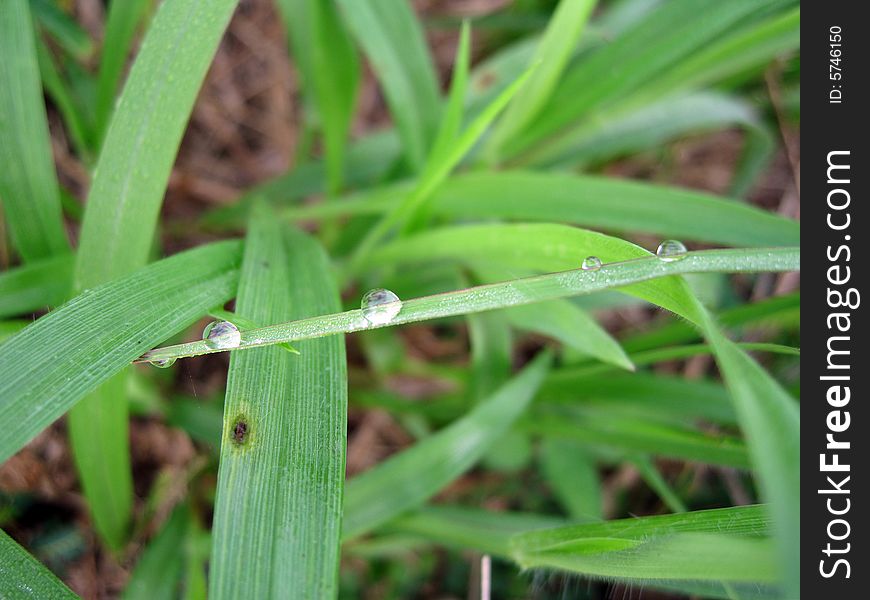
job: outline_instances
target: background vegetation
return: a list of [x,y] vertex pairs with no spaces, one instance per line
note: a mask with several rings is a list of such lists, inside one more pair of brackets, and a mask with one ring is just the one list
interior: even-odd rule
[[[0,597],[364,598],[797,598],[799,526],[799,5],[792,0],[479,0],[463,2],[388,0],[4,0],[0,5],[0,388]],[[236,324],[240,341],[195,339],[213,319]],[[402,302],[358,308],[367,289],[389,288]],[[665,238],[672,252],[654,255]]]

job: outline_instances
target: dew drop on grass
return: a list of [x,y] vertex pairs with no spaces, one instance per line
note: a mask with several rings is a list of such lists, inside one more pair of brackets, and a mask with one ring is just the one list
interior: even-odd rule
[[589,271],[596,271],[600,269],[602,265],[602,261],[598,257],[594,256],[590,256],[584,259],[581,266],[582,270]]
[[228,321],[214,321],[204,328],[202,337],[208,347],[212,349],[231,349],[240,346],[241,336],[239,329],[232,323]]
[[150,364],[158,368],[168,368],[175,364],[176,358],[172,357],[172,358],[163,359],[159,359],[150,361]]
[[687,254],[687,250],[684,244],[677,240],[664,240],[659,246],[655,254],[663,261],[668,262],[673,262],[683,259]]
[[375,289],[366,293],[363,297],[361,303],[361,309],[364,317],[369,324],[374,325],[383,325],[392,321],[400,311],[402,307],[402,303],[396,294],[389,290],[383,289]]

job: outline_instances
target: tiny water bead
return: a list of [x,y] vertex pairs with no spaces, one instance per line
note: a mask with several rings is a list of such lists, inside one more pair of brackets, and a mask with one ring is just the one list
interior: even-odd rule
[[389,290],[385,289],[375,289],[366,293],[363,297],[361,303],[361,309],[364,317],[369,324],[374,325],[383,325],[392,321],[402,309],[402,302],[396,294]]
[[230,349],[238,347],[241,341],[241,335],[239,329],[232,323],[228,321],[214,321],[205,327],[203,331],[202,337],[206,344],[211,349]]
[[589,271],[596,271],[600,269],[602,265],[601,259],[595,256],[590,256],[584,259],[581,266],[582,270]]
[[683,259],[687,254],[687,250],[684,244],[677,240],[664,240],[658,247],[656,254],[662,261],[668,262],[672,262]]
[[158,359],[150,361],[151,365],[158,368],[168,368],[175,364],[177,358],[171,357],[173,358],[162,359]]

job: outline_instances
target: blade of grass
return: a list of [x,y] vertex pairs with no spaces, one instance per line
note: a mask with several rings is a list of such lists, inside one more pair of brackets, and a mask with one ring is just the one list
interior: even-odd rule
[[439,432],[349,481],[346,487],[342,538],[346,540],[363,534],[422,503],[471,467],[497,438],[520,416],[531,400],[550,365],[551,357],[549,353],[542,353],[519,374],[462,418]]
[[[527,171],[461,173],[450,178],[434,192],[430,204],[433,215],[459,220],[478,219],[500,219],[559,222],[615,231],[646,232],[686,240],[698,240],[734,246],[753,245],[797,245],[800,239],[799,223],[750,206],[742,202],[717,197],[697,191],[601,177]],[[377,214],[392,210],[405,192],[405,183],[391,189],[330,203],[290,208],[282,213],[292,220],[318,219],[342,215]],[[747,222],[753,223],[753,227],[746,227]]]
[[[90,190],[81,229],[74,281],[75,290],[82,290],[123,276],[146,264],[169,174],[196,96],[237,0],[168,0],[160,5],[146,34],[107,131]],[[123,441],[128,418],[126,398],[115,395],[125,386],[119,382],[116,389],[99,389],[72,409],[69,416],[71,442],[95,523],[111,546],[117,548],[126,535],[125,526],[132,509],[132,483],[129,456]]]
[[628,375],[619,373],[597,374],[586,368],[563,368],[553,371],[541,389],[538,397],[544,401],[562,404],[589,406],[605,408],[626,414],[660,420],[664,418],[683,423],[701,419],[715,423],[736,424],[736,416],[727,392],[720,383],[702,380],[687,380],[677,377],[641,372]]
[[89,392],[121,370],[146,349],[180,331],[215,305],[228,300],[235,294],[238,275],[237,267],[240,251],[239,242],[224,242],[200,247],[158,262],[121,279],[91,289],[33,323],[0,346],[0,425],[6,433],[0,440],[0,462],[4,461]]
[[545,438],[540,445],[540,464],[541,470],[553,494],[572,520],[579,522],[603,520],[603,499],[600,479],[594,460],[584,447],[569,440]]
[[80,60],[86,59],[93,53],[94,44],[88,33],[68,14],[61,9],[54,0],[29,0],[30,6],[35,19],[52,37],[62,48]]
[[[470,66],[470,26],[468,21],[464,21],[461,30],[456,54],[448,99],[441,120],[437,134],[427,161],[426,168],[449,159],[451,148],[459,136],[462,124],[465,94]],[[424,228],[426,222],[430,216],[428,210],[418,209],[409,216],[402,229],[404,233]]]
[[634,366],[617,341],[610,336],[597,322],[594,318],[573,303],[563,300],[556,300],[548,302],[514,307],[504,311],[512,325],[522,330],[535,332],[554,338],[564,344],[605,362],[629,370],[634,370]]
[[183,573],[185,541],[187,537],[190,515],[190,508],[186,504],[175,508],[169,518],[160,531],[147,546],[138,560],[127,585],[121,597],[125,600],[171,600],[177,597],[177,590]]
[[762,498],[770,504],[777,547],[778,562],[786,595],[799,596],[800,530],[800,420],[798,404],[762,367],[722,334],[713,319],[705,312],[703,326],[705,335],[713,348],[716,359],[737,411],[757,475]]
[[541,567],[555,567],[601,577],[679,580],[684,579],[770,582],[774,579],[776,570],[767,551],[767,541],[763,536],[768,526],[765,507],[749,506],[611,521],[593,524],[571,525],[555,529],[516,534],[511,541],[514,559],[524,568]]
[[55,257],[43,259],[0,273],[0,298],[4,299],[0,307],[0,318],[22,315],[46,307],[57,306],[70,296],[73,260],[73,254],[62,254]]
[[550,529],[565,524],[562,519],[548,515],[512,512],[492,512],[480,509],[449,505],[432,505],[393,520],[385,529],[420,536],[440,544],[465,549],[473,549],[483,553],[511,559],[510,539],[513,535],[540,529]]
[[[667,3],[587,59],[570,68],[533,125],[505,149],[506,155],[514,155],[563,131],[582,116],[609,104],[614,106],[645,102],[659,96],[640,91],[645,86],[658,84],[658,80],[708,47],[724,39],[733,38],[752,21],[764,16],[773,7],[785,4],[777,0],[767,0],[748,4],[720,3],[707,0],[680,0]],[[613,64],[620,64],[620,78],[610,76]],[[667,88],[670,93],[689,87],[681,82],[679,86]],[[725,62],[719,72],[724,75],[731,63]],[[704,19],[698,20],[697,14],[704,14]]]
[[63,225],[58,185],[53,163],[38,67],[33,24],[29,13],[29,0],[8,0],[0,4],[0,56],[4,57],[0,62],[0,165],[0,195],[8,229],[15,247],[25,262],[69,252],[69,245]]
[[[398,314],[388,323],[371,324],[359,309],[270,326],[242,332],[239,349],[275,344],[439,318],[462,315],[600,291],[674,275],[696,272],[728,272],[787,271],[799,269],[800,250],[793,248],[693,251],[680,261],[666,262],[651,256],[611,264],[598,271],[572,270],[483,286],[404,301]],[[139,358],[137,362],[172,359],[224,351],[208,347],[202,340],[151,350]],[[687,301],[685,288],[676,288],[678,301]],[[699,310],[697,304],[689,313]]]
[[74,599],[79,598],[50,571],[4,532],[0,529],[0,597],[14,599],[38,598],[67,599]]
[[[342,492],[345,464],[346,400],[345,352],[342,337],[305,341],[296,357],[276,347],[232,355],[228,378],[210,572],[210,598],[271,597],[327,598],[336,595]],[[340,305],[325,255],[316,242],[296,231],[285,237],[269,213],[256,213],[250,224],[237,301],[237,313],[259,322],[306,316],[337,309]]]
[[369,60],[382,87],[409,163],[414,170],[421,169],[434,137],[441,112],[441,103],[437,80],[423,32],[407,0],[337,0],[345,21]]
[[473,120],[444,153],[430,156],[418,181],[410,193],[395,207],[380,219],[357,247],[351,260],[352,266],[362,264],[373,249],[393,228],[412,220],[419,211],[426,210],[426,204],[432,194],[480,138],[495,118],[504,108],[510,100],[523,86],[533,71],[533,67],[522,74]]
[[652,460],[646,455],[636,455],[630,459],[648,485],[650,486],[669,509],[675,513],[684,513],[688,510],[682,500],[665,480]]
[[629,455],[643,453],[701,463],[722,465],[745,469],[750,465],[746,447],[739,439],[730,436],[705,434],[686,426],[653,421],[643,418],[620,415],[606,409],[593,410],[588,408],[543,405],[535,407],[534,415],[522,423],[522,429],[543,436],[574,441],[583,444],[588,448],[604,447]]
[[521,130],[538,114],[553,92],[562,73],[577,44],[585,26],[596,4],[596,0],[561,0],[555,10],[537,47],[531,64],[541,63],[541,67],[533,74],[528,85],[514,98],[503,117],[495,127],[484,152],[492,160],[497,161],[499,149],[505,141],[511,139],[515,133]]
[[329,192],[335,194],[342,188],[346,144],[352,118],[360,72],[358,57],[352,41],[337,12],[335,4],[331,1],[315,0],[279,0],[278,4],[297,65],[301,72],[304,92],[310,97],[305,109],[316,111],[324,133],[327,179]]
[[[85,164],[90,165],[93,157],[88,140],[90,133],[90,125],[86,111],[81,108],[79,101],[59,72],[52,56],[51,52],[42,40],[37,40],[37,56],[43,87],[60,113],[69,136],[78,156]],[[60,200],[62,204],[64,200],[62,194]]]
[[100,146],[111,116],[122,75],[137,28],[151,7],[151,0],[113,0],[109,3],[97,81],[95,104],[95,131],[94,148]]

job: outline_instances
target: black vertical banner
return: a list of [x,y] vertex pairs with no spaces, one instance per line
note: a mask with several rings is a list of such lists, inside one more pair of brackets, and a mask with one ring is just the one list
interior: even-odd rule
[[870,476],[866,467],[870,436],[867,381],[870,371],[863,345],[867,343],[864,277],[870,264],[866,239],[870,226],[867,207],[870,170],[868,162],[870,97],[866,80],[870,59],[870,30],[863,16],[867,9],[863,2],[833,1],[804,3],[801,28],[802,144],[802,224],[802,363],[801,585],[803,598],[865,599],[870,589],[870,565],[867,560],[870,535],[866,527]]

